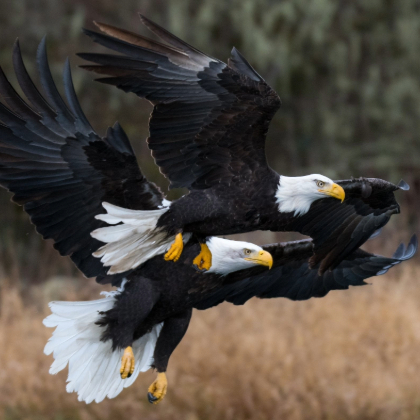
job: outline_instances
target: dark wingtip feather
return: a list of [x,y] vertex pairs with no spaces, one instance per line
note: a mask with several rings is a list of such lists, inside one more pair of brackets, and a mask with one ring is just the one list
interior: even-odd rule
[[22,58],[22,55],[20,45],[19,38],[16,38],[16,39],[13,46],[12,53],[13,58],[15,58],[18,54],[22,62],[21,56]]
[[75,91],[71,73],[70,61],[67,56],[65,63],[63,73],[63,80],[66,97],[69,105],[72,112],[76,117],[76,127],[83,133],[88,135],[89,133],[94,131],[86,117],[81,107],[79,102]]
[[191,55],[190,55],[190,59],[198,63],[205,64],[209,59],[211,60],[218,61],[198,50],[192,46],[183,41],[159,25],[147,18],[143,15],[139,14],[140,19],[143,24],[152,32],[164,41],[177,49]]
[[397,186],[398,188],[402,190],[407,191],[411,188],[410,187],[403,179],[401,179]]
[[378,229],[370,236],[368,240],[374,239],[375,238],[379,236],[380,236],[381,232],[382,232],[382,228],[381,228],[379,229]]
[[97,32],[90,30],[86,28],[82,28],[82,33],[90,37],[91,38],[95,41],[95,36],[100,35]]
[[411,258],[416,254],[418,247],[418,239],[416,234],[413,234],[408,245],[405,256],[407,260],[408,259]]
[[50,68],[48,58],[46,46],[46,36],[44,36],[39,44],[36,57],[37,57],[38,72],[45,93],[51,104],[55,107],[55,111],[58,117],[57,121],[59,121],[63,128],[70,132],[73,132],[74,117],[67,106],[60,94],[53,79]]
[[416,254],[418,247],[418,240],[416,235],[414,234],[411,238],[407,247],[407,249],[403,243],[400,244],[397,249],[394,253],[391,259],[392,262],[384,267],[379,271],[375,275],[379,276],[387,273],[390,268],[412,258]]
[[153,26],[157,25],[155,23],[150,20],[144,15],[142,13],[138,13],[140,19],[143,24],[147,27],[149,27],[149,25]]
[[78,67],[87,71],[90,71],[95,72],[97,68],[100,68],[100,66],[94,65],[79,65]]
[[231,57],[229,60],[229,67],[236,71],[245,75],[251,79],[257,82],[263,81],[263,79],[255,70],[237,49],[234,46],[231,51]]
[[122,153],[127,153],[133,156],[135,156],[134,150],[133,150],[127,135],[117,120],[112,128],[108,126],[106,140],[116,149]]
[[403,243],[401,243],[395,252],[392,258],[401,261],[399,262],[404,261],[410,259],[416,254],[418,247],[418,239],[416,234],[413,234],[408,244],[407,248],[406,249]]
[[37,52],[37,56],[41,54],[42,54],[43,51],[46,55],[46,41],[47,35],[44,35],[41,40],[38,46]]
[[400,244],[394,253],[392,257],[394,259],[400,260],[404,255],[405,253],[405,247],[404,243],[400,243]]
[[[17,116],[25,120],[31,121],[33,118],[38,119],[39,115],[25,102],[12,85],[9,81],[1,67],[0,68],[0,95],[7,104],[10,111],[11,111]],[[12,58],[14,61],[14,54],[12,54]]]
[[[17,38],[14,45],[12,56],[14,70],[20,86],[25,95],[36,111],[44,116],[50,123],[55,124],[52,122],[55,118],[56,114],[34,84],[29,74],[26,69],[22,56],[19,39]],[[60,132],[60,128],[57,126],[54,128]]]

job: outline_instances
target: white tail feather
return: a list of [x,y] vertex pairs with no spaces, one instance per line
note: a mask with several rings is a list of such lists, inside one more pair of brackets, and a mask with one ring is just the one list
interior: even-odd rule
[[[106,244],[93,253],[93,256],[100,258],[104,266],[110,267],[108,274],[114,274],[124,272],[137,267],[149,259],[157,255],[165,253],[169,248],[175,238],[174,236],[167,236],[166,232],[156,229],[156,224],[158,220],[170,207],[167,207],[156,210],[143,211],[139,210],[131,210],[120,207],[105,202],[101,204],[106,210],[108,214],[98,214],[95,218],[104,221],[112,226],[97,229],[91,233],[91,236]],[[184,237],[184,241],[188,241],[191,235],[187,233]]]
[[84,401],[88,403],[102,401],[105,397],[113,398],[134,382],[140,372],[148,370],[153,362],[154,349],[163,323],[154,326],[151,332],[134,341],[132,348],[135,358],[135,370],[131,377],[125,380],[121,379],[119,371],[123,350],[112,351],[112,344],[109,339],[106,343],[99,340],[104,329],[94,323],[100,318],[99,312],[111,309],[114,304],[116,294],[120,293],[122,289],[116,292],[106,293],[106,297],[98,300],[86,302],[53,302],[49,303],[52,313],[43,322],[46,327],[56,327],[43,352],[48,355],[52,353],[55,360],[50,369],[50,374],[55,374],[65,368],[68,363],[69,371],[66,390],[70,392],[77,392],[79,401]]

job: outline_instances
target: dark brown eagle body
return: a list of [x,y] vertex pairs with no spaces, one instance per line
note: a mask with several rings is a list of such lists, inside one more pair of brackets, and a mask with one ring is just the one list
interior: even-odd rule
[[[279,175],[267,167],[267,170],[261,170],[257,178],[264,184],[266,188],[255,188],[254,183],[250,185],[246,183],[234,184],[229,188],[223,184],[202,190],[193,190],[188,194],[174,202],[166,213],[159,220],[156,226],[165,228],[170,235],[181,231],[193,233],[201,238],[213,235],[227,235],[247,232],[260,229],[267,230],[276,223],[277,230],[285,230],[289,219],[293,218],[292,214],[279,216],[275,199],[275,193],[279,184]],[[261,227],[262,220],[266,220],[266,227]]]

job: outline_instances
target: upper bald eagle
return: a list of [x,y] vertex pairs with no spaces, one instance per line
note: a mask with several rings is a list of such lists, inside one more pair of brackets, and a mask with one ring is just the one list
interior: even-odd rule
[[[150,121],[148,143],[156,162],[173,187],[187,187],[191,192],[162,210],[152,213],[132,213],[130,220],[122,218],[110,207],[104,206],[109,214],[97,217],[104,222],[125,224],[123,239],[117,239],[104,229],[93,232],[93,236],[106,244],[95,254],[110,268],[109,273],[118,273],[134,268],[173,244],[165,256],[167,260],[177,260],[182,252],[184,235],[194,234],[200,241],[208,235],[225,235],[257,230],[294,231],[313,237],[314,253],[310,261],[312,267],[321,262],[319,269],[321,275],[326,269],[335,267],[343,258],[367,240],[373,232],[386,224],[391,215],[400,211],[392,193],[399,188],[405,188],[405,183],[398,186],[381,180],[365,179],[336,182],[317,174],[293,178],[279,175],[268,166],[265,151],[265,139],[269,124],[281,103],[277,94],[234,48],[227,64],[206,55],[184,42],[141,15],[142,22],[169,45],[162,44],[136,34],[104,24],[96,24],[105,34],[84,30],[94,41],[123,55],[81,53],[81,57],[98,65],[81,66],[86,69],[109,76],[98,80],[149,100],[154,106]],[[194,262],[199,268],[208,269],[211,265],[211,257],[204,245]]]

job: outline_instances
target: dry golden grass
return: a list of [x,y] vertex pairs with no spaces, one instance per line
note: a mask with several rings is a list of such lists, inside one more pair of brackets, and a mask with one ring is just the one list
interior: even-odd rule
[[226,304],[205,312],[195,312],[189,331],[169,363],[169,394],[160,406],[152,406],[146,402],[147,387],[155,376],[149,372],[140,376],[134,385],[115,399],[89,405],[77,401],[76,395],[65,393],[66,372],[51,377],[47,371],[53,358],[44,355],[42,349],[51,332],[40,323],[47,312],[47,299],[58,296],[54,287],[70,300],[96,298],[99,288],[91,282],[69,284],[55,281],[41,288],[34,288],[24,297],[14,288],[2,286],[0,322],[0,417],[5,420],[26,419],[33,420],[102,419],[192,420],[285,419],[335,419],[384,419],[395,420],[420,419],[420,266],[407,264],[387,275],[373,280],[374,285],[330,293],[326,298],[294,303],[283,299],[267,301],[253,300],[241,308]]

